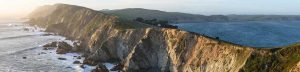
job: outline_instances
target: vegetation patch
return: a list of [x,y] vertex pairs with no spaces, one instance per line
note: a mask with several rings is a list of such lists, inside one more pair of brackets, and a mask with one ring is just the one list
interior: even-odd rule
[[115,22],[115,28],[119,29],[120,30],[132,29],[136,29],[141,28],[151,27],[151,26],[144,24],[132,21],[124,20],[126,19],[120,19],[119,17],[118,21]]
[[254,52],[252,54],[248,59],[245,65],[240,71],[243,72],[289,72],[292,68],[293,67],[297,65],[300,60],[300,44],[294,44],[296,45],[286,46],[288,47],[283,47],[279,49],[278,48],[272,49],[258,49]]
[[147,24],[160,27],[166,28],[170,28],[177,29],[178,27],[179,26],[170,25],[168,21],[164,20],[150,19],[152,20],[146,20],[140,17],[137,18],[133,21],[135,21]]

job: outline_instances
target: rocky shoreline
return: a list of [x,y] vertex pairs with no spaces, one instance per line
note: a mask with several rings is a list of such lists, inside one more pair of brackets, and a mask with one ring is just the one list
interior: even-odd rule
[[[43,50],[54,50],[56,53],[57,54],[75,53],[80,53],[81,55],[82,51],[81,53],[79,49],[80,46],[78,45],[81,43],[76,42],[76,41],[67,43],[68,42],[62,41],[56,41],[54,42],[53,42],[46,44],[42,46],[43,48]],[[82,55],[76,56],[74,56],[74,60],[76,60],[72,63],[75,64],[79,64],[82,69],[84,69],[87,67],[84,65],[88,65],[94,67],[96,67],[91,70],[93,72],[105,72],[118,71],[121,69],[117,69],[115,68],[119,65],[117,65],[112,69],[109,70],[103,63],[92,61],[90,61],[84,58],[86,57],[83,53]],[[67,59],[63,57],[60,57],[56,59],[63,60],[67,60]],[[40,54],[39,52],[39,56],[41,54],[46,54],[45,52],[41,52]],[[82,61],[80,61],[80,59],[85,59]],[[26,57],[23,57],[23,59],[26,59]],[[70,43],[71,43],[73,44],[71,45]]]
[[[76,41],[67,40],[65,41],[56,41],[48,43],[42,46],[43,48],[43,50],[54,50],[56,54],[60,54],[63,55],[69,53],[79,53],[79,55],[78,56],[74,56],[74,59],[73,64],[79,64],[82,69],[85,69],[86,67],[86,65],[94,67],[95,68],[91,68],[92,70],[90,71],[95,72],[107,72],[122,71],[122,65],[118,64],[115,65],[109,69],[105,64],[106,63],[102,63],[98,61],[88,60],[90,59],[85,59],[87,56],[84,51],[80,50],[81,49],[82,49],[80,45],[80,42]],[[60,60],[66,60],[66,58],[62,57],[57,58]],[[45,52],[41,52],[40,54],[39,52],[39,56],[41,54],[46,54]],[[23,57],[23,59],[26,59],[26,57]],[[82,59],[83,59],[83,61],[79,61]],[[67,41],[69,42],[66,42]]]

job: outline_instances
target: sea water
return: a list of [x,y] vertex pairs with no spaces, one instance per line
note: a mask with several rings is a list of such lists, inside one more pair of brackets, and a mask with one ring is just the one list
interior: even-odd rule
[[300,21],[247,21],[245,22],[213,22],[193,23],[184,23],[174,24],[177,25],[181,29],[198,33],[207,35],[211,37],[219,37],[219,39],[223,40],[237,44],[248,46],[257,47],[276,47],[285,46],[296,43],[300,42]]
[[[48,35],[50,34],[42,31],[46,30],[35,26],[29,26],[25,24],[22,22],[11,22],[1,23],[0,21],[0,72],[91,72],[91,70],[95,69],[95,66],[83,65],[84,69],[80,65],[82,64],[73,64],[74,61],[79,61],[82,63],[84,59],[84,57],[80,58],[82,59],[77,59],[77,57],[83,55],[79,53],[78,53],[56,54],[56,50],[43,50],[42,46],[51,42],[58,41],[64,41],[70,44],[72,46],[73,42],[69,40],[64,40],[67,38],[60,36],[52,35]],[[102,63],[109,69],[111,69],[114,65],[110,63]],[[66,58],[66,60],[60,60],[57,58]]]
[[[57,41],[61,41],[65,40],[65,38],[60,36],[49,35],[45,35],[46,33],[41,28],[30,26],[26,26],[24,23],[20,22],[9,22],[5,23],[0,23],[0,72],[24,72],[22,71],[29,72],[45,72],[43,71],[52,72],[88,72],[92,69],[85,69],[81,68],[79,64],[72,64],[75,60],[83,62],[83,59],[77,59],[73,56],[80,56],[80,54],[74,53],[63,54],[61,55],[55,53],[55,50],[43,50],[42,44],[43,45],[52,42]],[[60,57],[65,58],[68,60],[59,60]]]

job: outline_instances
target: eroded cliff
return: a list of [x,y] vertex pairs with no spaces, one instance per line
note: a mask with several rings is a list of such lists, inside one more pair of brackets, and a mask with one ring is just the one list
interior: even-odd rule
[[124,71],[144,71],[157,72],[161,71],[184,72],[231,72],[246,71],[244,72],[253,71],[290,71],[299,69],[299,59],[298,46],[293,46],[280,49],[257,49],[238,45],[222,41],[205,36],[189,32],[176,29],[158,28],[146,25],[141,23],[125,20],[118,17],[82,7],[71,5],[57,4],[52,6],[56,8],[48,9],[51,11],[37,9],[36,11],[45,11],[51,13],[44,13],[47,15],[37,15],[31,14],[31,20],[27,23],[47,28],[47,32],[53,32],[75,40],[79,40],[81,44],[80,50],[86,53],[87,57],[86,60],[98,63],[99,62],[116,62],[121,64]]

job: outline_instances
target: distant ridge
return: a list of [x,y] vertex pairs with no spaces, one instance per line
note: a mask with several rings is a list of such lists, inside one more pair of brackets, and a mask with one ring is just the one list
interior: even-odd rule
[[[225,16],[219,15],[209,16],[193,14],[184,13],[176,12],[168,12],[156,10],[145,9],[141,8],[126,8],[128,9],[111,10],[100,10],[103,12],[119,16],[125,18],[130,19],[134,19],[138,17],[141,17],[147,19],[155,19],[168,20],[172,22],[203,22],[212,20],[217,21],[226,21],[227,18]],[[209,19],[213,17],[217,18],[221,18],[219,19]]]
[[164,11],[147,9],[139,8],[128,8],[126,9],[108,10],[99,10],[101,11],[110,14],[117,15],[117,16],[129,19],[134,19],[138,17],[141,17],[147,19],[156,19],[167,20],[174,23],[178,23],[203,22],[213,22],[236,21],[296,21],[300,21],[300,15],[214,15],[208,16],[197,14],[192,14],[176,12],[168,12]]

